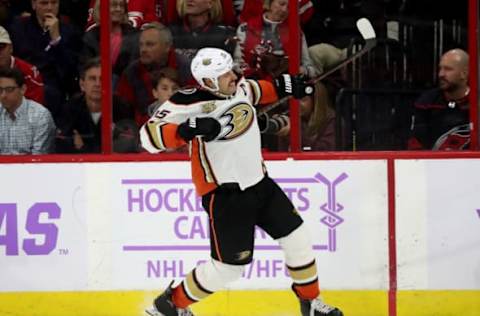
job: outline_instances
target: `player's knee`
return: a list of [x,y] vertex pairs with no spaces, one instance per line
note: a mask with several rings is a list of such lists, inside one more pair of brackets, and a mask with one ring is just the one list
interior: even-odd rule
[[223,288],[225,285],[238,279],[241,277],[244,271],[245,267],[244,265],[234,265],[223,263],[213,259],[202,265],[198,266],[196,270],[198,281],[206,288],[211,291],[217,291]]
[[233,265],[224,263],[214,260],[212,260],[217,269],[218,273],[223,276],[224,280],[229,283],[234,281],[240,278],[244,272],[245,268],[245,265]]
[[284,252],[287,265],[292,267],[301,266],[305,264],[310,263],[314,258],[314,254],[312,248],[311,242],[305,224],[301,224],[300,226],[288,235],[277,240],[278,241]]

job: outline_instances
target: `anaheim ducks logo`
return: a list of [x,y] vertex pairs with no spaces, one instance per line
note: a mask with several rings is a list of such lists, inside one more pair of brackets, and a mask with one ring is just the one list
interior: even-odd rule
[[224,128],[223,137],[219,138],[221,140],[230,140],[239,136],[246,132],[250,127],[254,119],[254,115],[253,110],[249,104],[245,103],[238,103],[233,106],[221,115],[221,118],[227,118],[227,122]]

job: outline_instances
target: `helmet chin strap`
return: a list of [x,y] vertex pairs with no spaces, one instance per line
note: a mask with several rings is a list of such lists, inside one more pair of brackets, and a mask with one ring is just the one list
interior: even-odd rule
[[227,99],[232,98],[234,94],[230,95],[227,95],[222,93],[218,91],[214,92],[212,90],[212,93],[220,97]]
[[219,91],[219,87],[218,78],[209,78],[211,81],[213,86],[214,86],[213,88],[206,84],[204,80],[203,88],[218,96],[222,98],[232,98],[235,93],[231,95],[224,94]]

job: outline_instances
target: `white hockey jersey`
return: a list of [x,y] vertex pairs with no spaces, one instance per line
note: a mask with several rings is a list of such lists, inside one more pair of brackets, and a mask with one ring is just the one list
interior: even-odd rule
[[218,120],[222,126],[220,134],[212,141],[204,142],[200,136],[190,142],[190,152],[192,171],[192,177],[198,194],[203,195],[214,189],[219,185],[225,183],[238,183],[242,190],[256,184],[264,177],[265,169],[261,152],[261,139],[254,105],[261,103],[270,103],[275,101],[277,97],[272,84],[265,81],[257,81],[241,78],[237,84],[237,91],[231,98],[220,98],[206,91],[194,89],[180,91],[161,106],[148,122],[143,125],[140,131],[140,135],[142,146],[151,153],[161,152],[168,148],[176,148],[186,143],[176,133],[178,125],[191,118],[202,117],[212,117]]

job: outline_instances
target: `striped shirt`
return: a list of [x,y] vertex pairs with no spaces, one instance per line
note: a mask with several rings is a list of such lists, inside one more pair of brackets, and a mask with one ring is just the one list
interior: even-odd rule
[[38,154],[47,154],[52,152],[54,148],[54,140],[56,127],[50,112],[44,107],[38,103],[29,99],[23,98],[22,103],[16,110],[13,116],[2,106],[0,106],[0,154],[5,155]]

